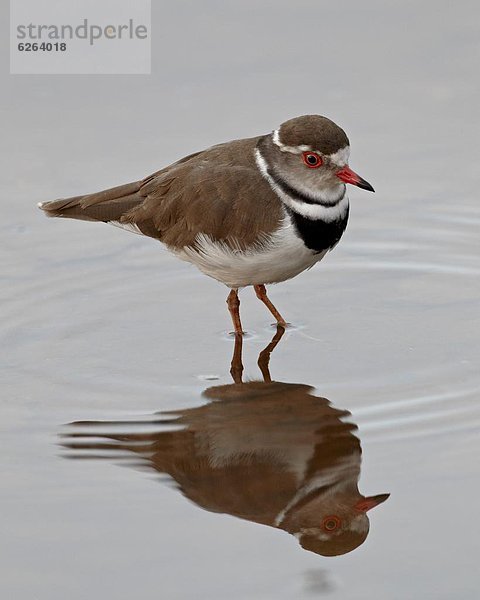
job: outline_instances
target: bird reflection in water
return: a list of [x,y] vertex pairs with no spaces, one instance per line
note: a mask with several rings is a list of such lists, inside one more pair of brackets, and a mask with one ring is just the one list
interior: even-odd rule
[[[64,435],[63,446],[71,451],[67,457],[108,458],[128,452],[140,458],[143,465],[172,478],[183,495],[199,506],[211,512],[223,513],[284,530],[296,537],[303,548],[325,556],[341,555],[352,551],[364,542],[369,532],[368,511],[388,499],[389,493],[365,497],[358,490],[361,460],[361,448],[355,425],[344,420],[351,413],[333,407],[327,399],[314,395],[312,386],[271,381],[269,369],[270,355],[285,331],[279,327],[272,341],[260,354],[258,363],[265,381],[242,382],[242,336],[236,337],[231,369],[234,384],[210,387],[202,395],[209,401],[201,407],[158,413],[149,421],[93,421],[72,423],[75,429]],[[154,432],[138,431],[146,425],[154,426]],[[181,426],[175,430],[168,429],[170,425]]]

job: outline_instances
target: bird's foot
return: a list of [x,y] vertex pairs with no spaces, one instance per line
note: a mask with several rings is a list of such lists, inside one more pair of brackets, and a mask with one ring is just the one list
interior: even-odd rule
[[277,328],[278,327],[285,329],[292,327],[292,324],[283,320],[272,323],[271,322],[271,327]]
[[241,330],[239,331],[231,331],[227,334],[230,336],[235,337],[237,336],[244,337],[248,336],[248,332]]

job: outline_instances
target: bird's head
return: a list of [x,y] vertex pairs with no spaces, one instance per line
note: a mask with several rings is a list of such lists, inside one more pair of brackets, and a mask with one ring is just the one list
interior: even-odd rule
[[345,184],[349,183],[370,191],[374,191],[373,187],[351,169],[348,164],[350,149],[349,140],[344,130],[328,118],[317,115],[305,115],[288,120],[266,137],[261,139],[257,151],[257,159],[260,163],[260,168],[284,191],[292,190],[305,196],[313,202],[317,201],[324,204],[336,204],[345,192]]

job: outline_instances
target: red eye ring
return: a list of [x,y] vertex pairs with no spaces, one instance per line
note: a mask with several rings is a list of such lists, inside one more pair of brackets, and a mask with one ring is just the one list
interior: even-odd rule
[[323,163],[323,161],[321,157],[316,153],[309,151],[302,153],[302,158],[305,165],[310,168],[316,168],[320,167]]
[[323,529],[328,532],[331,532],[337,529],[341,524],[341,520],[335,515],[331,515],[329,516],[328,516],[323,520],[322,525]]

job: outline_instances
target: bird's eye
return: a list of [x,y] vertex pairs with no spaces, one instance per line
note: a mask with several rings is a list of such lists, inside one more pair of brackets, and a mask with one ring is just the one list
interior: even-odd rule
[[333,515],[329,516],[324,519],[322,525],[325,531],[330,532],[331,532],[335,530],[341,525],[341,521],[337,516]]
[[323,163],[323,161],[321,157],[317,154],[312,152],[303,152],[302,155],[303,161],[307,167],[312,168],[316,168],[320,167]]

